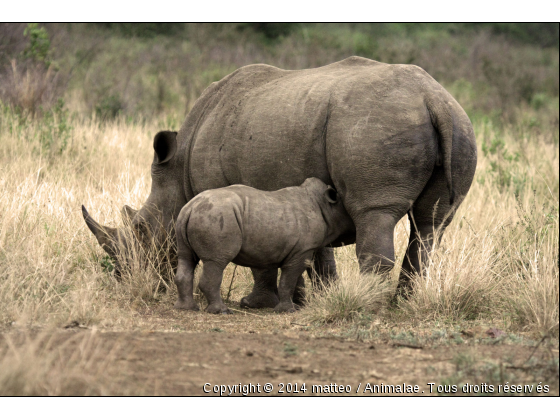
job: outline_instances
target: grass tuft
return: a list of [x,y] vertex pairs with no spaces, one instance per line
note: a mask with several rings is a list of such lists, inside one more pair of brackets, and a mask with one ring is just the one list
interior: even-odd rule
[[54,342],[51,335],[43,334],[33,338],[26,335],[22,337],[15,337],[6,335],[2,337],[6,342],[5,350],[0,355],[0,396],[61,396],[79,395],[83,396],[100,395],[107,395],[109,380],[103,374],[108,364],[113,362],[118,346],[109,348],[97,339],[95,332],[73,335],[61,343]]
[[306,298],[306,304],[300,313],[306,321],[318,323],[336,323],[354,320],[362,314],[376,312],[383,306],[394,291],[394,285],[385,277],[377,275],[361,275],[355,266],[352,272],[346,272],[336,281],[332,281],[322,289],[310,291]]

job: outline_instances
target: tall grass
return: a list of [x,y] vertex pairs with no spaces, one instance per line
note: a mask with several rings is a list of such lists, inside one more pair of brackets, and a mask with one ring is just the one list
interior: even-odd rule
[[510,231],[507,240],[506,248],[510,254],[505,263],[508,293],[506,299],[506,307],[512,315],[514,321],[526,328],[536,329],[543,334],[550,334],[558,336],[559,314],[559,264],[560,260],[559,249],[559,236],[558,207],[547,208],[543,206],[537,209],[535,198],[528,209],[519,204],[519,220]]
[[[170,261],[160,263],[161,244],[127,248],[132,263],[119,280],[114,275],[111,262],[84,223],[80,209],[83,203],[97,221],[108,226],[123,226],[119,210],[125,203],[139,209],[149,195],[149,166],[152,159],[152,138],[159,129],[173,129],[166,120],[128,121],[123,117],[101,123],[95,117],[83,120],[69,115],[61,130],[59,113],[27,121],[5,106],[0,113],[0,301],[0,322],[39,325],[59,325],[72,320],[91,325],[123,329],[135,324],[135,308],[155,304],[172,306],[176,289],[164,281],[172,277]],[[526,108],[521,124],[497,125],[486,117],[474,121],[480,157],[473,186],[431,257],[430,264],[425,271],[414,278],[415,294],[396,308],[410,319],[429,320],[501,319],[513,329],[558,334],[558,139],[554,126],[532,124],[535,111]],[[336,322],[353,319],[357,314],[377,311],[385,303],[389,285],[394,287],[408,239],[408,220],[402,219],[395,231],[397,263],[390,282],[359,276],[353,247],[340,248],[335,251],[341,281],[325,291],[310,293],[308,307],[301,314],[315,321]],[[229,266],[224,276],[222,295],[234,303],[251,290],[251,277],[248,269]]]
[[493,229],[489,229],[481,234],[477,235],[466,232],[461,235],[448,232],[449,237],[444,240],[429,256],[423,270],[419,275],[412,278],[414,293],[410,300],[401,302],[401,307],[412,316],[422,319],[448,319],[453,320],[472,319],[491,314],[494,300],[491,295],[497,293],[502,281],[501,272],[504,269],[500,266],[501,252],[496,246]]
[[159,129],[165,127],[160,121],[147,124],[126,124],[122,120],[100,125],[95,119],[83,122],[74,120],[67,148],[53,152],[41,146],[39,132],[47,131],[56,145],[60,140],[58,130],[48,131],[41,120],[21,121],[17,115],[4,108],[0,121],[0,263],[0,322],[60,323],[76,319],[85,324],[103,321],[120,323],[119,316],[114,316],[118,311],[154,294],[153,290],[158,288],[161,277],[153,276],[153,265],[144,266],[132,265],[131,272],[125,272],[122,281],[117,282],[112,273],[110,262],[87,228],[80,213],[81,203],[85,205],[101,224],[122,225],[119,208],[126,203],[138,209],[149,194],[149,163],[152,159],[151,138]]

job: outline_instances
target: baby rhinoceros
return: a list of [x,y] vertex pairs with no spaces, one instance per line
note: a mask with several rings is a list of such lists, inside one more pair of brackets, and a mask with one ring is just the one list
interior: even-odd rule
[[185,205],[180,212],[176,225],[178,249],[178,266],[175,280],[179,296],[175,305],[176,309],[199,310],[198,305],[193,299],[193,281],[195,267],[200,259],[204,264],[199,286],[208,302],[207,312],[219,314],[232,314],[222,300],[220,290],[224,268],[231,262],[243,266],[262,269],[281,268],[281,275],[278,289],[279,304],[273,309],[277,312],[291,312],[296,309],[292,301],[298,278],[305,271],[308,261],[313,258],[314,251],[329,244],[346,231],[353,228],[352,222],[335,190],[316,178],[308,178],[301,186],[286,188],[271,192],[262,191],[243,185],[236,185],[202,192]]

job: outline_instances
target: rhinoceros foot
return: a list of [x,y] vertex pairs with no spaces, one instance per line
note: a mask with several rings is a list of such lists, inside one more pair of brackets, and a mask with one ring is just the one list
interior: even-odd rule
[[173,308],[180,310],[184,310],[199,311],[199,305],[193,300],[182,300],[178,299],[175,304]]
[[287,313],[285,312],[291,313],[295,312],[298,308],[294,303],[290,302],[281,302],[274,308],[274,312],[279,313]]
[[251,294],[242,298],[240,304],[240,308],[251,308],[255,309],[260,308],[274,308],[279,304],[279,300],[276,294],[272,292],[268,293],[261,292],[259,293],[252,292]]
[[220,304],[215,303],[210,305],[206,308],[206,312],[214,314],[229,314],[227,315],[233,314],[233,311],[232,311],[223,304],[224,303]]

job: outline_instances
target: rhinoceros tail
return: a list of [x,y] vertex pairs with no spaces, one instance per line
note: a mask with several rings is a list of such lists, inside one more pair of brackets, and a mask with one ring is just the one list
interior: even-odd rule
[[443,165],[448,187],[450,199],[450,205],[453,205],[455,198],[455,191],[453,187],[452,170],[451,162],[452,160],[452,150],[454,125],[452,109],[442,97],[436,98],[433,97],[426,100],[426,105],[430,115],[432,123],[438,132],[440,144],[443,154]]

